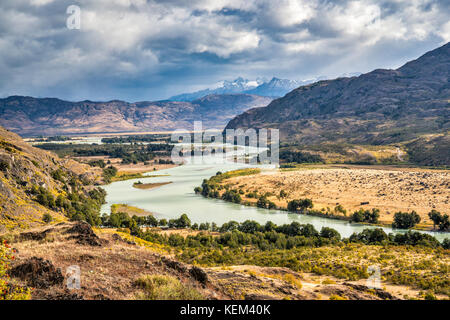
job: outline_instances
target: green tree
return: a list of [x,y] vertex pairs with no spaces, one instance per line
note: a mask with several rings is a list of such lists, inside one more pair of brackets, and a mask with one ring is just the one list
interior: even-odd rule
[[313,203],[311,199],[301,199],[297,200],[292,200],[288,202],[288,211],[296,212],[299,211],[303,213],[306,209],[314,208],[313,207]]
[[435,229],[437,225],[439,229],[441,231],[446,231],[450,229],[450,222],[448,214],[443,215],[439,212],[433,209],[428,215],[429,217],[433,222],[433,227]]
[[327,227],[322,227],[321,231],[320,232],[320,237],[326,238],[329,239],[338,240],[338,242],[341,238],[339,232],[334,229]]
[[437,225],[441,222],[442,216],[442,214],[436,210],[434,209],[430,211],[428,214],[429,218],[433,221],[433,228],[435,229]]
[[399,212],[395,213],[394,218],[394,223],[393,221],[392,226],[393,228],[404,229],[408,229],[413,227],[421,221],[421,219],[419,215],[414,211],[410,212],[412,213],[403,212]]
[[254,233],[258,231],[261,231],[262,229],[261,225],[258,222],[250,220],[246,220],[239,226],[238,230],[242,232],[249,233]]
[[239,226],[239,223],[235,221],[230,221],[228,222],[223,224],[220,228],[220,232],[227,232],[235,230],[237,230]]
[[150,215],[145,218],[145,224],[147,224],[149,226],[154,227],[158,226],[158,222],[156,218],[154,216]]
[[187,215],[186,214],[182,214],[179,219],[176,220],[175,224],[176,228],[187,228],[191,226],[191,222]]
[[277,226],[273,222],[269,221],[265,223],[264,230],[267,232],[276,230]]

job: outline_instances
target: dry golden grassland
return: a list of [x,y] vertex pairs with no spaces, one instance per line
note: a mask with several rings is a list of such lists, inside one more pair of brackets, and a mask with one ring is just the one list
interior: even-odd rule
[[[427,214],[433,209],[445,213],[450,213],[450,170],[429,170],[417,168],[405,168],[381,166],[327,166],[313,165],[294,170],[266,171],[256,175],[241,177],[235,177],[222,181],[223,186],[228,184],[234,188],[242,189],[245,193],[242,200],[256,203],[256,199],[244,197],[247,193],[256,191],[260,194],[273,194],[267,198],[280,207],[286,207],[288,201],[295,199],[308,198],[312,199],[315,209],[333,208],[340,203],[348,211],[347,216],[360,208],[377,208],[381,210],[380,223],[391,223],[395,212],[416,210],[422,219],[421,226],[431,227],[432,223]],[[285,198],[279,197],[281,189],[289,195]],[[360,203],[369,203],[364,205]]]

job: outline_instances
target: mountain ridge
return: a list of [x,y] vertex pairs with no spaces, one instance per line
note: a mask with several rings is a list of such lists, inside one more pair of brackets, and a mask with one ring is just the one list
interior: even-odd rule
[[266,107],[250,109],[229,122],[226,129],[246,128],[279,128],[282,142],[302,144],[313,144],[327,142],[337,142],[367,144],[387,144],[416,139],[424,134],[447,133],[450,127],[450,42],[443,46],[427,53],[395,70],[385,69],[377,69],[371,72],[354,77],[320,81],[295,89],[282,98],[274,100]]
[[212,94],[227,94],[232,93],[249,94],[253,94],[268,97],[278,97],[283,96],[287,93],[303,84],[311,83],[314,80],[295,81],[297,80],[282,79],[275,77],[268,81],[259,78],[253,81],[239,77],[232,81],[223,81],[220,87],[213,89],[210,88],[190,93],[184,93],[170,97],[168,100],[177,101],[191,101]]
[[205,128],[222,129],[232,117],[250,108],[267,105],[272,99],[248,94],[229,94],[225,95],[211,95],[190,102],[170,101],[144,101],[131,103],[119,100],[113,100],[105,102],[96,102],[88,100],[73,102],[63,100],[56,98],[37,98],[22,96],[12,96],[0,100],[0,125],[22,135],[45,135],[99,133],[106,132],[130,132],[163,131],[178,129],[190,129],[195,121],[202,121]]

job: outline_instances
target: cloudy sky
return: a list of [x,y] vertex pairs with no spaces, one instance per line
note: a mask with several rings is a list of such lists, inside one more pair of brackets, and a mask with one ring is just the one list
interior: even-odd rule
[[[251,79],[274,76],[298,80],[324,76],[332,78],[346,73],[371,71],[376,68],[396,68],[430,50],[450,41],[450,0],[363,0],[359,1],[299,0],[164,0],[1,0],[0,8],[0,97],[18,94],[45,97],[49,96],[72,100],[105,100],[120,99],[131,101],[164,99],[172,95],[205,88],[221,80],[231,80],[239,76]],[[80,7],[80,29],[70,29],[66,26],[76,26],[76,16],[66,13],[70,4]]]

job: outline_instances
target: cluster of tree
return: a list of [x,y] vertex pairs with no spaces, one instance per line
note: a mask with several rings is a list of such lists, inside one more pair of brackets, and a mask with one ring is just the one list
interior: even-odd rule
[[394,220],[392,224],[392,227],[398,229],[408,229],[412,228],[421,221],[421,219],[419,215],[414,211],[410,212],[412,213],[404,212],[398,212],[394,214]]
[[[383,229],[379,228],[374,229],[365,229],[360,233],[355,233],[348,238],[352,242],[360,242],[366,244],[387,244],[406,245],[410,245],[414,246],[418,245],[430,247],[437,247],[441,246],[438,240],[434,237],[428,234],[416,232],[409,231],[405,233],[401,234],[386,234]],[[442,246],[447,249],[449,248],[449,242],[447,238],[443,243]]]
[[[194,192],[197,194],[201,194],[205,197],[216,198],[220,198],[220,190],[225,188],[210,179],[204,179],[202,183],[201,187],[194,188]],[[240,194],[233,190],[227,190],[230,188],[226,187],[226,191],[222,196],[222,199],[230,201],[237,203],[241,203],[241,199]],[[219,171],[215,176],[220,176],[221,174]]]
[[324,162],[324,161],[321,156],[313,154],[306,152],[299,151],[285,150],[281,150],[279,154],[279,157],[282,162],[289,163],[320,163]]
[[[168,159],[161,159],[161,158],[157,160],[157,163],[160,164],[174,164],[174,162],[172,160]],[[156,164],[156,161],[155,162]]]
[[[301,225],[295,222],[292,225],[278,226],[270,222],[263,226],[254,221],[246,221],[240,224],[234,221],[230,221],[218,229],[213,223],[209,229],[222,232],[219,236],[215,236],[205,233],[201,233],[194,236],[189,236],[185,238],[179,235],[174,234],[166,236],[150,231],[142,233],[141,237],[145,240],[177,247],[204,247],[208,248],[213,247],[229,247],[236,248],[244,246],[253,245],[261,250],[280,249],[288,249],[303,246],[319,246],[327,244],[336,243],[340,240],[340,236],[338,232],[330,228],[323,227],[320,233],[311,225]],[[206,228],[206,224],[202,225]]]
[[188,228],[191,226],[191,222],[187,215],[186,214],[182,214],[178,219],[170,219],[168,223],[169,228]]
[[43,141],[68,141],[73,139],[71,137],[63,136],[52,136],[50,137],[44,138],[45,140]]
[[246,195],[247,198],[253,198],[257,199],[259,196],[257,191],[255,190],[251,192],[248,192]]
[[[135,146],[136,150],[133,152],[129,152],[120,156],[123,164],[129,164],[131,163],[136,164],[140,162],[148,162],[154,159],[158,156],[169,156],[172,146],[168,144],[149,144],[149,145],[138,147]],[[164,163],[172,163],[168,160],[159,159],[161,164]]]
[[170,142],[171,138],[169,135],[164,135],[157,134],[153,135],[134,135],[132,136],[120,137],[102,138],[102,143],[109,144],[119,144],[132,143],[153,142],[157,142],[166,143]]
[[371,210],[366,209],[368,210],[361,209],[357,211],[354,212],[351,216],[351,221],[359,223],[362,222],[368,223],[377,224],[379,219],[380,214],[380,210],[374,208]]
[[79,192],[75,189],[71,192],[67,192],[67,195],[61,193],[56,196],[51,192],[42,186],[38,187],[35,185],[31,188],[30,192],[34,197],[35,201],[52,210],[62,212],[70,219],[76,221],[85,221],[92,225],[97,225],[101,224],[101,220],[99,216],[101,205],[105,203],[106,191],[100,188],[95,188],[86,193],[81,191]]
[[103,174],[104,182],[106,183],[110,183],[113,177],[117,175],[118,171],[114,166],[109,166],[103,169]]
[[[227,190],[222,194],[222,198],[223,200],[235,203],[241,203],[241,200],[242,202],[241,196],[238,191],[234,190]],[[214,191],[214,194],[215,196],[217,191]]]
[[266,196],[260,196],[258,199],[257,204],[256,202],[257,207],[261,208],[270,209],[276,209],[276,204],[273,202],[269,200],[268,200]]
[[49,136],[51,137],[38,136],[32,141],[37,142],[44,142],[61,141],[65,141],[74,140],[70,137],[64,136]]
[[432,211],[428,213],[429,218],[433,221],[434,227],[434,229],[437,225],[439,229],[441,231],[449,231],[450,229],[450,222],[449,215],[447,214],[442,214],[439,212],[433,209]]
[[162,227],[167,226],[170,228],[187,228],[191,227],[191,222],[187,215],[183,214],[177,219],[170,219],[168,222],[165,218],[158,221],[155,217],[151,215],[145,216],[139,216],[133,215],[131,218],[128,213],[122,212],[114,212],[109,215],[104,215],[101,217],[102,225],[108,227],[121,228],[125,228],[129,229],[131,234],[138,236],[142,236],[143,234],[140,227],[155,227],[160,226]]
[[204,179],[202,183],[201,187],[196,187],[194,190],[196,193],[201,194],[206,197],[219,198],[221,193],[218,191],[225,189],[226,191],[230,191],[226,196],[226,198],[234,202],[239,203],[241,202],[241,196],[245,192],[242,190],[230,190],[230,187],[227,185],[223,186],[219,183],[227,179],[238,176],[242,176],[256,174],[260,172],[260,169],[240,169],[242,170],[237,170],[223,173],[219,171],[215,175],[208,179]]
[[151,215],[144,217],[139,217],[134,214],[131,218],[126,212],[115,212],[108,215],[104,215],[101,217],[102,225],[104,226],[118,228],[125,228],[129,229],[131,234],[138,236],[142,235],[141,226],[157,226],[159,221]]
[[219,231],[219,228],[216,223],[212,222],[214,223],[205,222],[207,223],[199,223],[201,224],[196,223],[192,224],[191,229],[195,230],[206,231],[211,231],[215,232]]
[[59,155],[60,157],[69,156],[83,157],[90,156],[107,156],[111,158],[120,158],[124,164],[144,162],[145,161],[150,161],[154,159],[158,156],[171,156],[172,145],[163,143],[159,144],[137,145],[126,145],[104,144],[106,145],[70,144],[44,143],[35,146],[42,149],[52,151]]
[[289,201],[287,207],[288,211],[295,212],[299,212],[303,213],[308,209],[314,208],[313,207],[313,203],[311,199],[299,199],[297,200],[293,200]]
[[[100,159],[98,160],[92,160],[88,162],[88,166],[89,165],[92,167],[97,167],[102,168],[102,169],[106,167],[106,164],[104,160]],[[109,159],[108,162],[110,163]]]
[[220,228],[215,224],[204,223],[191,225],[190,220],[185,214],[178,219],[171,220],[168,225],[174,228],[189,228],[196,230],[208,230],[221,232],[218,236],[205,233],[200,233],[194,236],[183,237],[178,235],[165,236],[150,230],[138,234],[138,236],[148,241],[179,247],[225,247],[238,248],[249,245],[255,245],[259,250],[282,249],[287,249],[304,246],[311,246],[316,247],[333,244],[353,242],[362,243],[368,245],[401,245],[424,246],[435,248],[442,246],[446,249],[450,249],[450,240],[446,239],[442,244],[430,235],[422,233],[409,231],[403,234],[386,234],[382,228],[370,229],[365,229],[360,233],[355,233],[347,239],[342,239],[340,234],[334,229],[323,226],[319,233],[311,224],[301,224],[297,222],[278,226],[270,221],[263,225],[255,221],[248,220],[241,223],[234,221],[226,222]]

